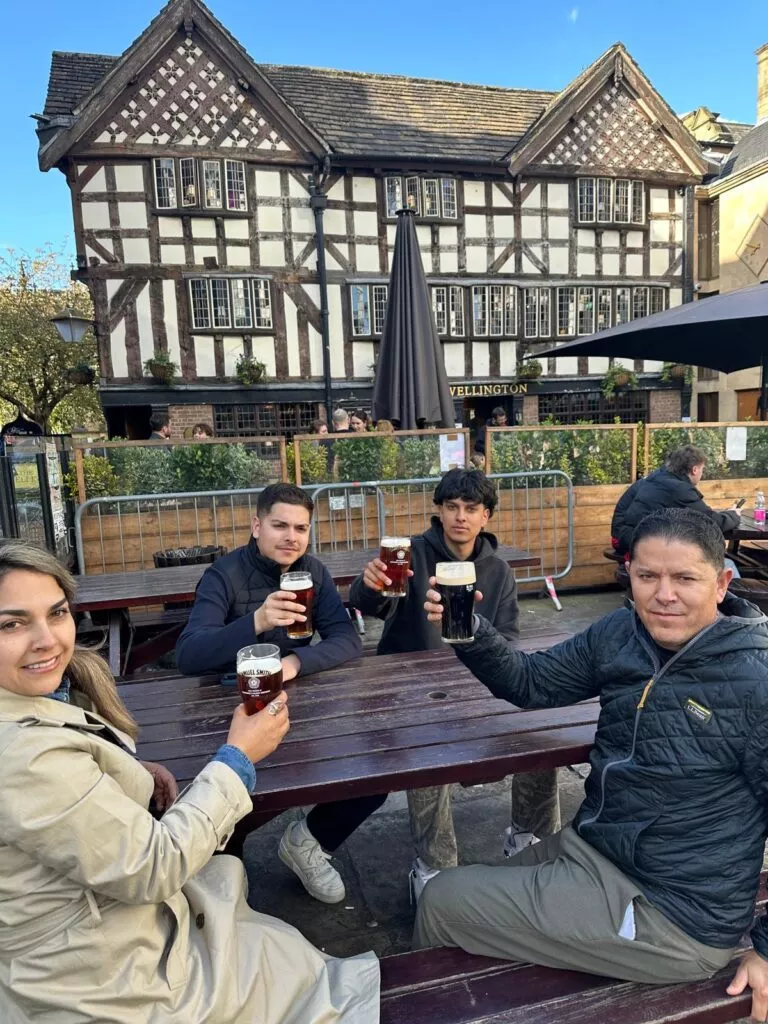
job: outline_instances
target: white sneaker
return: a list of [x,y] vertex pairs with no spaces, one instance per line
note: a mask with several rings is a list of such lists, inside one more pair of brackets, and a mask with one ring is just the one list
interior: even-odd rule
[[411,903],[418,903],[427,882],[439,873],[439,869],[432,868],[418,857],[413,862],[409,875],[409,879],[411,894]]
[[345,900],[345,888],[341,876],[329,863],[331,855],[323,851],[319,844],[308,830],[304,821],[300,820],[289,825],[280,841],[278,854],[281,861],[295,873],[309,894],[321,902],[332,904]]
[[519,830],[515,824],[505,829],[505,835],[503,851],[505,857],[509,858],[514,856],[529,847],[540,842],[540,839],[534,834],[530,832]]

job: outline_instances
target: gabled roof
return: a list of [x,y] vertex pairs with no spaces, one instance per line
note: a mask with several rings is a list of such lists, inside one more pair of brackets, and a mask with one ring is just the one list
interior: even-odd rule
[[47,116],[71,114],[79,104],[99,83],[118,61],[118,57],[94,54],[53,51],[52,57],[47,96],[43,113]]
[[744,171],[757,164],[768,161],[768,120],[754,127],[740,139],[720,169],[716,179],[708,181],[710,185],[727,177]]

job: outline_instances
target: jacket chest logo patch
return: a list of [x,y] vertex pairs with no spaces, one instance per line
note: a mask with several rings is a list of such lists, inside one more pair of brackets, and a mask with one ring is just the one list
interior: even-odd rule
[[707,724],[711,721],[713,714],[711,710],[705,706],[688,697],[684,705],[684,710],[693,718],[702,724]]

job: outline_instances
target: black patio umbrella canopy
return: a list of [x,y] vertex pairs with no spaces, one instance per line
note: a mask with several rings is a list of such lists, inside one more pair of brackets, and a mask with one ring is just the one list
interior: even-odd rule
[[373,420],[389,419],[405,431],[426,425],[454,427],[454,408],[443,360],[442,351],[434,323],[429,292],[424,272],[415,229],[413,210],[399,210],[385,321],[375,379],[372,407]]
[[685,304],[605,330],[582,340],[567,343],[540,352],[535,355],[596,355],[677,362],[706,367],[727,373],[762,365],[762,401],[763,419],[766,412],[766,388],[768,384],[768,282],[740,290]]

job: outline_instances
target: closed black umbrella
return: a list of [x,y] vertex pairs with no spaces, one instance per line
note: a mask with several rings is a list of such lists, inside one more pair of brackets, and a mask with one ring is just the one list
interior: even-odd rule
[[446,427],[454,427],[454,408],[443,360],[442,351],[434,323],[429,292],[424,272],[415,229],[413,210],[399,210],[384,330],[382,334],[374,387],[372,407],[373,420],[388,419],[398,424],[400,429],[414,429],[426,423]]
[[677,362],[707,367],[727,373],[760,365],[762,369],[762,394],[761,407],[765,418],[768,377],[768,285],[760,284],[748,288],[685,304],[599,332],[585,339],[568,343],[542,351],[536,355],[596,355]]

